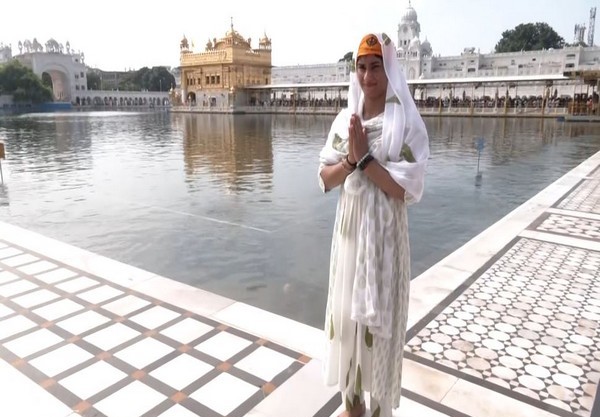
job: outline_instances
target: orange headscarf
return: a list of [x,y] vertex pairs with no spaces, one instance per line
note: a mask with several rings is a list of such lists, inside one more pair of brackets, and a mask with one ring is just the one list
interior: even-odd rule
[[366,55],[375,55],[383,57],[382,48],[376,36],[372,34],[367,34],[369,35],[364,36],[359,45],[358,51],[356,59],[358,60],[359,57]]

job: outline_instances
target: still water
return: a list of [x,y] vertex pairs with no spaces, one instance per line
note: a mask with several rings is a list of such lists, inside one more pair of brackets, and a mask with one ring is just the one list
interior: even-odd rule
[[[329,250],[337,192],[322,194],[317,183],[318,155],[334,116],[206,115],[174,114],[163,112],[75,112],[0,117],[0,138],[6,141],[7,160],[3,161],[4,185],[0,187],[0,219],[109,257],[321,328],[326,298]],[[409,209],[413,275],[417,276],[600,149],[600,129],[597,125],[567,124],[553,120],[511,119],[426,118],[430,138],[431,156],[423,201]],[[480,154],[473,144],[481,137],[485,144]]]

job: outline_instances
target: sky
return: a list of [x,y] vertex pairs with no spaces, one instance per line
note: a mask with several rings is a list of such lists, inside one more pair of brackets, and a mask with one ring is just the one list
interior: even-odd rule
[[[386,0],[357,2],[336,0],[265,1],[232,0],[217,2],[170,0],[164,3],[108,0],[93,2],[66,0],[36,0],[22,1],[4,0],[0,11],[0,43],[11,44],[13,55],[19,54],[18,42],[35,38],[43,45],[50,37],[63,44],[69,41],[72,49],[83,52],[88,66],[108,71],[119,71],[144,67],[179,65],[179,45],[184,34],[197,52],[202,52],[208,39],[223,37],[233,23],[234,29],[245,38],[252,38],[251,46],[258,49],[258,41],[265,33],[272,40],[272,65],[277,66],[334,63],[347,52],[354,51],[363,35],[370,32],[386,32],[396,44],[398,25],[409,4],[408,0]],[[599,0],[412,0],[412,7],[416,10],[421,28],[420,40],[429,39],[435,55],[459,55],[465,47],[474,47],[482,53],[491,53],[503,32],[523,23],[545,22],[568,42],[573,42],[575,24],[589,25],[590,8],[600,6]],[[595,44],[600,46],[600,21],[595,36]]]

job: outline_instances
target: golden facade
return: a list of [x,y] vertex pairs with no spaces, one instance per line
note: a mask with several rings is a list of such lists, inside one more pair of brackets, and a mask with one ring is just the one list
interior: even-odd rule
[[259,48],[254,50],[251,46],[251,39],[244,39],[232,26],[223,38],[210,40],[206,44],[204,52],[194,52],[190,50],[188,41],[184,36],[180,45],[181,86],[183,95],[190,102],[196,102],[200,104],[204,99],[215,100],[207,105],[216,105],[217,97],[227,97],[228,104],[235,104],[230,102],[235,91],[252,85],[267,85],[271,83],[271,41],[265,34],[259,41]]

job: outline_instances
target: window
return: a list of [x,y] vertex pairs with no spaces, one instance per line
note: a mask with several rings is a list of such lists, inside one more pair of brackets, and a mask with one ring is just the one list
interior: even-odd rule
[[217,75],[216,78],[216,83],[219,84],[220,84],[220,75]]
[[565,67],[566,68],[574,68],[574,64],[572,63],[568,63],[570,64],[566,64]]
[[83,72],[80,72],[80,77],[83,78],[85,77]]
[[207,86],[210,82],[210,77],[207,75],[205,78],[205,84],[207,84]]
[[575,58],[575,54],[567,54],[566,58],[569,59],[573,59]]

